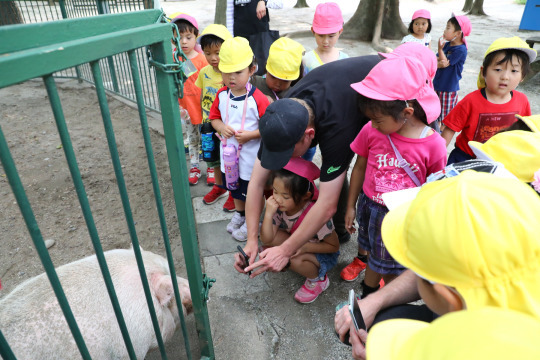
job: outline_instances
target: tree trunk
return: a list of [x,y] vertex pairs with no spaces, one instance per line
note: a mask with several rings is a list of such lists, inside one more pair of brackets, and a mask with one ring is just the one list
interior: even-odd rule
[[466,0],[462,9],[463,12],[467,12],[471,10],[473,4],[473,0]]
[[295,4],[294,8],[304,8],[309,7],[306,1],[307,0],[297,0],[296,4]]
[[387,0],[380,0],[379,3],[377,13],[377,19],[375,24],[373,37],[371,42],[372,46],[376,51],[385,52],[389,52],[390,50],[380,44],[382,28],[382,23],[384,14],[384,10],[385,6]]
[[143,0],[143,5],[144,9],[153,9],[154,7],[154,0]]
[[[374,38],[375,30],[380,20],[381,32],[379,38],[396,39],[400,39],[407,34],[407,28],[402,21],[399,12],[399,0],[388,0],[384,1],[378,0],[361,0],[356,11],[348,22],[344,26],[344,31],[341,37],[352,39],[372,42]],[[382,20],[378,18],[379,10],[383,11]],[[379,5],[382,1],[385,4],[381,10]]]
[[473,5],[469,12],[466,14],[471,15],[486,15],[486,14],[483,9],[483,6],[484,0],[475,0]]
[[215,15],[214,22],[216,24],[221,24],[226,26],[226,18],[227,4],[227,0],[217,0],[216,3]]
[[24,23],[22,15],[15,1],[0,1],[0,25],[22,24]]

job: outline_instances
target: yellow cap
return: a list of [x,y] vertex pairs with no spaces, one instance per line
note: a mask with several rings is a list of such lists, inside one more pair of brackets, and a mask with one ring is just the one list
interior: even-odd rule
[[499,360],[514,359],[527,360],[540,359],[540,347],[537,343],[540,336],[540,320],[525,314],[510,310],[490,307],[480,309],[460,311],[445,315],[437,319],[430,324],[418,321],[401,319],[384,321],[376,325],[370,330],[366,345],[367,359],[388,360],[431,360],[435,359],[458,360],[466,359],[485,360]]
[[516,116],[516,117],[523,121],[531,130],[531,131],[536,133],[540,133],[540,115],[526,116],[528,117],[517,115]]
[[503,164],[506,168],[520,180],[524,182],[532,182],[534,179],[534,173],[540,169],[540,133],[535,133],[527,131],[516,130],[498,133],[491,138],[484,144],[470,140],[469,145],[475,154],[477,158],[499,162]]
[[[520,50],[524,52],[528,55],[530,64],[536,59],[537,54],[536,50],[531,48],[528,44],[519,37],[515,36],[510,38],[500,38],[494,41],[489,47],[484,55],[484,58],[489,54],[496,51],[507,49],[515,49]],[[479,89],[486,87],[484,79],[482,75],[481,69],[478,76],[477,85]]]
[[455,288],[464,299],[467,308],[472,309],[487,306],[504,307],[527,313],[540,319],[540,196],[528,185],[515,179],[503,178],[486,173],[466,171],[457,176],[423,185],[416,198],[388,212],[382,223],[382,238],[386,247],[395,260],[426,279]]
[[275,77],[280,79],[289,81],[296,80],[300,74],[300,68],[304,51],[304,47],[299,43],[289,38],[281,37],[272,44],[269,50],[269,54],[266,65],[266,70]]
[[254,54],[249,44],[248,40],[242,37],[236,37],[225,40],[223,43],[220,50],[220,61],[218,66],[220,71],[223,73],[233,73],[244,69],[252,63]]
[[225,41],[225,40],[229,39],[233,37],[229,31],[224,25],[218,24],[209,24],[203,31],[199,36],[197,40],[199,44],[202,37],[206,35],[213,35]]

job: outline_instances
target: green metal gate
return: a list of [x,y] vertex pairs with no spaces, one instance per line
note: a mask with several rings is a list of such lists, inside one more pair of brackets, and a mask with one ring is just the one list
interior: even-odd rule
[[[140,75],[141,69],[136,57],[136,50],[145,49],[156,69],[157,90],[161,107],[166,146],[175,205],[191,292],[201,357],[205,359],[214,359],[214,353],[206,303],[212,280],[202,273],[193,211],[188,181],[177,98],[182,77],[179,71],[181,67],[173,63],[171,44],[171,25],[163,21],[163,14],[157,9],[136,12],[54,22],[0,27],[0,89],[37,77],[43,78],[68,166],[90,236],[130,358],[135,357],[109,273],[67,126],[53,74],[64,69],[88,63],[91,70],[101,111],[106,136],[132,244],[134,249],[162,358],[167,358],[151,299],[128,195],[118,152],[99,61],[110,56],[122,54],[128,58],[133,82],[155,200],[181,320],[187,355],[191,360],[191,353],[184,322],[168,234],[142,94]],[[5,172],[32,239],[81,354],[84,359],[90,359],[89,354],[59,281],[23,185],[18,173],[4,134],[0,126],[0,158]],[[14,357],[0,330],[0,354],[8,360]]]

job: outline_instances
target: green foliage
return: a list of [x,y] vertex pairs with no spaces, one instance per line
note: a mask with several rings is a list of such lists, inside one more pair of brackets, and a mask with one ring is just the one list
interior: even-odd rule
[[515,3],[521,5],[525,5],[527,1],[528,0],[514,0]]

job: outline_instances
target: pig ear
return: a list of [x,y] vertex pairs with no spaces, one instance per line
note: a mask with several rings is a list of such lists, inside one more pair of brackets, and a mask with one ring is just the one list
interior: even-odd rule
[[171,278],[170,276],[158,273],[151,274],[151,286],[157,299],[162,306],[166,305],[172,300],[174,296],[174,292]]

